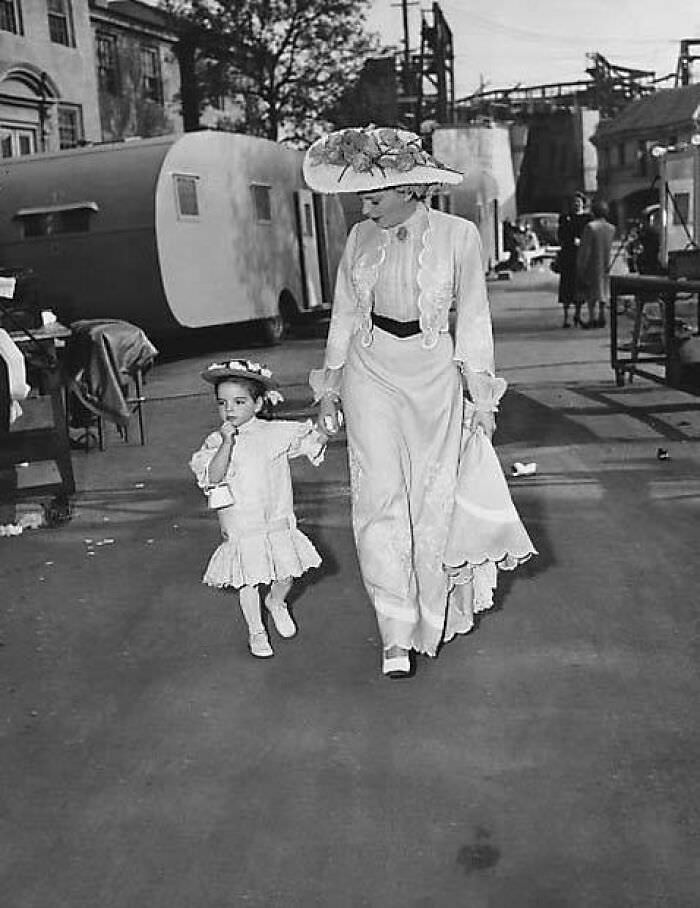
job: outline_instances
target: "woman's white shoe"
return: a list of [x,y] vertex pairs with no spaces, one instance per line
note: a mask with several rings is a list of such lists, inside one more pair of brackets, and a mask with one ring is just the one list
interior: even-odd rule
[[391,647],[383,652],[382,673],[387,676],[396,678],[405,677],[411,674],[411,664],[409,651],[396,647]]

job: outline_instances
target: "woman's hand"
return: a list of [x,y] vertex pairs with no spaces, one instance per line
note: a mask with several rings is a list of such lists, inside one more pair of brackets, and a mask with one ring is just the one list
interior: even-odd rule
[[339,405],[339,398],[327,394],[322,397],[320,402],[318,423],[321,430],[324,434],[331,436],[337,434],[341,423],[341,419]]
[[491,440],[495,431],[496,425],[494,412],[476,409],[473,414],[470,427],[472,433],[480,427],[488,439]]

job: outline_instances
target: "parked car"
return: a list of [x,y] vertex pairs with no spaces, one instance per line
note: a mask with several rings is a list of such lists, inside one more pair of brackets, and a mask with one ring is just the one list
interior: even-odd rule
[[555,212],[533,212],[520,214],[516,219],[516,224],[519,228],[525,224],[529,223],[537,236],[540,244],[545,250],[546,254],[554,254],[558,251],[559,247],[557,235],[558,228],[559,214]]

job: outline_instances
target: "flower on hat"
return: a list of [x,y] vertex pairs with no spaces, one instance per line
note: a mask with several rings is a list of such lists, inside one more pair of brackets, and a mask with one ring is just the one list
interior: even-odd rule
[[223,363],[214,362],[208,366],[208,371],[219,370],[228,370],[252,373],[268,379],[272,377],[272,373],[270,369],[258,363],[247,360],[231,360]]
[[309,163],[314,166],[328,164],[342,167],[339,182],[347,170],[351,169],[358,173],[372,173],[376,167],[382,174],[392,170],[406,174],[416,166],[441,167],[440,163],[423,149],[418,136],[396,129],[387,127],[379,128],[372,125],[366,127],[350,128],[332,134],[309,150]]
[[269,389],[265,394],[265,399],[269,402],[271,406],[275,406],[284,401],[283,395],[276,389]]

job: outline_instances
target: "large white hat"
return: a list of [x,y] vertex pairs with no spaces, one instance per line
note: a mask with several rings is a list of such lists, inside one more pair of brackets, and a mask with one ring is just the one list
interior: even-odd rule
[[323,193],[356,193],[416,184],[459,184],[463,174],[442,164],[424,150],[419,136],[409,131],[394,128],[370,126],[334,131],[313,143],[305,154],[303,165],[304,178],[311,189]]

